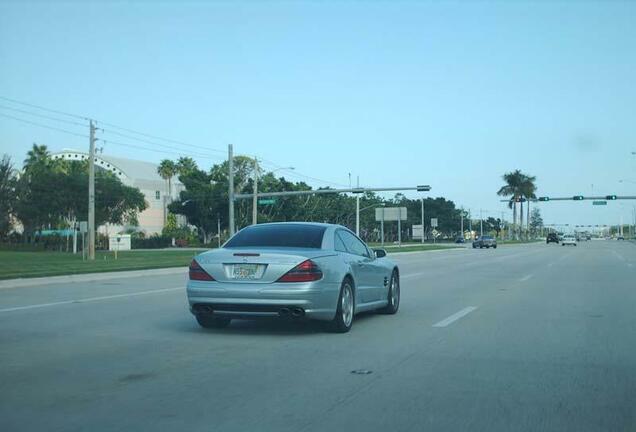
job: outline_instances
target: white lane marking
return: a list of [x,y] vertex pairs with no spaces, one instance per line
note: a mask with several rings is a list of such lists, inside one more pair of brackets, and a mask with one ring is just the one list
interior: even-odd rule
[[118,298],[130,297],[161,293],[179,290],[185,290],[185,287],[176,287],[174,288],[170,288],[144,291],[129,293],[95,297],[80,299],[55,302],[49,303],[37,304],[1,309],[0,308],[0,313],[5,312],[9,312],[32,309],[56,306],[77,303],[83,303],[113,299]]
[[524,282],[528,280],[534,276],[532,274],[528,274],[530,275],[527,275],[520,279],[520,282]]
[[470,306],[465,308],[437,323],[432,326],[435,327],[445,327],[449,325],[467,315],[477,309],[478,307]]
[[552,262],[551,261],[548,265],[548,267],[552,267],[554,263]]
[[626,259],[615,251],[613,250],[612,249],[613,254],[620,260],[624,262],[626,261]]

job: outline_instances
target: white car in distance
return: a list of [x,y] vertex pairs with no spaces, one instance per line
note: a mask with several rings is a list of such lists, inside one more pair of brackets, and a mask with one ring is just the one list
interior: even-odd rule
[[577,246],[577,241],[575,237],[571,235],[565,235],[561,240],[561,245],[563,246],[568,245]]

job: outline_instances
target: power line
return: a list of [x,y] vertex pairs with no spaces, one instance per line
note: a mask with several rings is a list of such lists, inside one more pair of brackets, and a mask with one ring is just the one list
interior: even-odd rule
[[[227,151],[188,143],[142,132],[133,129],[127,128],[111,123],[102,121],[98,119],[92,118],[93,120],[102,125],[134,134],[171,143],[212,152],[225,154]],[[37,109],[84,120],[89,121],[91,117],[84,116],[44,107],[44,106],[33,104],[10,98],[5,97],[0,95],[0,99]],[[147,142],[141,138],[127,135],[126,138]],[[43,117],[43,115],[24,111],[26,113]],[[61,119],[55,119],[53,120],[69,122]],[[6,108],[9,109],[18,110],[14,108]],[[156,145],[156,143],[150,143]],[[111,133],[116,133],[111,131]]]
[[[202,153],[194,153],[190,150],[181,149],[147,140],[138,138],[125,134],[120,133],[115,131],[105,129],[101,129],[104,133],[116,135],[125,138],[132,139],[149,144],[155,146],[162,147],[177,153],[177,154],[182,155],[187,152],[190,155],[198,157],[203,158],[218,160],[218,156],[213,156],[208,154]],[[108,139],[103,139],[105,141],[114,142]]]
[[287,172],[291,176],[299,177],[308,179],[331,185],[347,187],[348,185],[343,184],[322,179],[306,175],[293,170],[288,169],[271,161],[264,159],[260,158],[265,164],[275,168],[277,168]]
[[81,123],[74,121],[67,120],[49,116],[37,113],[31,111],[23,110],[2,105],[0,105],[0,109],[5,109],[21,113],[46,119],[73,125],[79,126],[86,127],[86,124]]
[[68,116],[84,120],[89,120],[89,118],[75,114],[65,112],[48,108],[41,106],[13,99],[5,97],[0,95],[0,99],[1,99],[26,106],[39,109],[45,111]]
[[21,122],[28,124],[34,125],[40,127],[53,130],[64,133],[84,138],[88,138],[88,135],[76,133],[68,130],[51,126],[45,125],[35,122],[8,115],[6,114],[0,113],[0,116],[15,120]]

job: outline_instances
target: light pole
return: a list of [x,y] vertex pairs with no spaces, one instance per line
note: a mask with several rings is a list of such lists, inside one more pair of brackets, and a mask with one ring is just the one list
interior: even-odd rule
[[421,222],[422,228],[421,243],[424,244],[424,198],[422,195],[421,200]]

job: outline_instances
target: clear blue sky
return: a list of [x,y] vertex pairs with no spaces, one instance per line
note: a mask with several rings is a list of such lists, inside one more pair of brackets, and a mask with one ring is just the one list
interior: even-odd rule
[[[505,208],[495,193],[502,183],[500,174],[518,168],[538,177],[539,195],[591,194],[615,193],[636,195],[636,185],[617,181],[636,177],[636,85],[636,2],[460,2],[301,2],[194,3],[116,2],[0,2],[0,95],[223,151],[232,142],[238,154],[255,154],[282,166],[295,166],[298,173],[347,185],[349,172],[365,186],[432,184],[431,196],[444,196],[467,208],[500,211]],[[52,150],[87,147],[87,140],[0,117],[0,149],[21,162],[32,142],[47,144]],[[627,224],[634,200],[599,208],[585,202],[541,204],[545,223],[617,224],[621,213]],[[106,142],[104,153],[153,161],[177,155],[116,146]],[[37,118],[0,108],[0,112],[83,133],[87,129]],[[196,157],[205,168],[215,161]],[[209,155],[220,159],[224,154],[210,150]],[[134,143],[126,138],[111,136],[113,140]],[[17,106],[0,100],[0,106]]]

